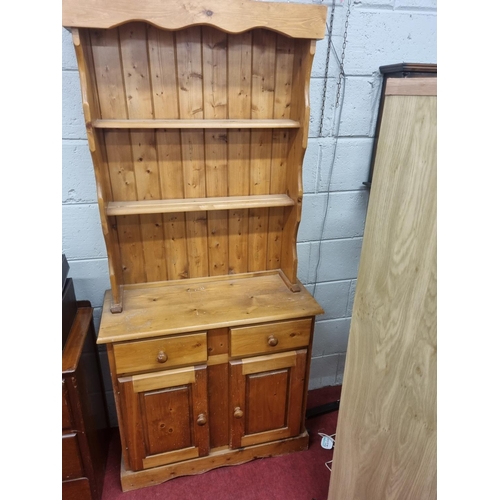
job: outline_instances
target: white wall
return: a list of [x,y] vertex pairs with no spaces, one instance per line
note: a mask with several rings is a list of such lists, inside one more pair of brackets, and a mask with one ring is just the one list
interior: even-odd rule
[[[333,53],[330,58],[323,133],[319,132],[328,38],[318,41],[311,82],[311,119],[308,148],[303,169],[304,195],[302,223],[299,230],[299,277],[324,308],[325,314],[317,318],[310,381],[310,389],[342,383],[345,356],[368,198],[368,193],[362,183],[367,180],[379,101],[381,77],[378,71],[379,66],[404,62],[419,63],[436,63],[436,0],[353,0],[349,22],[345,63],[346,80],[341,119],[338,124],[339,108],[335,108],[336,82],[339,68]],[[94,176],[86,139],[76,62],[70,35],[63,29],[62,50],[63,125],[62,218],[62,251],[68,258],[78,300],[90,300],[95,309],[96,323],[98,327],[105,288],[109,288],[108,268],[96,201]],[[334,27],[334,47],[340,56],[348,0],[336,4]],[[105,381],[108,399],[112,406],[111,387],[107,375]],[[105,351],[99,350],[105,371],[107,367]],[[330,186],[327,180],[334,160]],[[321,232],[329,197],[323,236]],[[319,249],[321,239],[321,259],[318,265]]]

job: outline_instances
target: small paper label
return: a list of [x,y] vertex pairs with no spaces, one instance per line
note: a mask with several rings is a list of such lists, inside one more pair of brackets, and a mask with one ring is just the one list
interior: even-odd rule
[[325,437],[322,437],[321,444],[322,448],[327,449],[332,449],[333,447],[333,439],[327,436],[323,436]]

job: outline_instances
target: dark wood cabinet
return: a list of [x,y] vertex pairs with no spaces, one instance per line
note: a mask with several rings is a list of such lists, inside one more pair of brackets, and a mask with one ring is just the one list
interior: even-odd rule
[[[65,341],[62,356],[62,500],[97,500],[101,498],[108,448],[108,427],[103,391],[98,387],[101,381],[95,343],[95,333],[93,325],[93,309],[88,302],[74,302],[67,307],[75,312],[73,320]],[[63,328],[67,317],[63,300]],[[74,292],[67,294],[74,296]],[[68,287],[72,288],[71,281]]]

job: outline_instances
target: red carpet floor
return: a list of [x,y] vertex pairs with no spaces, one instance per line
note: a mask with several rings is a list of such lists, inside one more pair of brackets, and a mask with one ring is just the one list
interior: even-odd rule
[[[199,475],[179,477],[156,486],[152,486],[124,493],[121,490],[119,472],[120,474],[121,449],[117,430],[113,430],[102,496],[102,500],[122,499],[127,500],[150,500],[154,499],[179,500],[327,500],[330,472],[325,463],[332,459],[332,450],[326,450],[321,447],[321,437],[318,433],[330,435],[335,433],[338,412],[335,411],[307,419],[306,426],[310,435],[310,446],[308,450],[277,457],[259,459],[241,465],[219,468]],[[308,408],[314,408],[340,399],[341,386],[324,388],[309,392]]]

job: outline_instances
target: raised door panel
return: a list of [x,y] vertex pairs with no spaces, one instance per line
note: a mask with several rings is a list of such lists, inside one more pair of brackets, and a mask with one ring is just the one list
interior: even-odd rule
[[184,368],[151,374],[120,378],[118,380],[123,415],[122,432],[124,433],[130,467],[135,471],[208,455],[209,447],[207,385],[207,370],[205,366]]
[[295,351],[240,360],[230,361],[231,381],[231,448],[238,448],[293,437],[300,433],[303,410],[303,396],[306,370],[307,350]]

